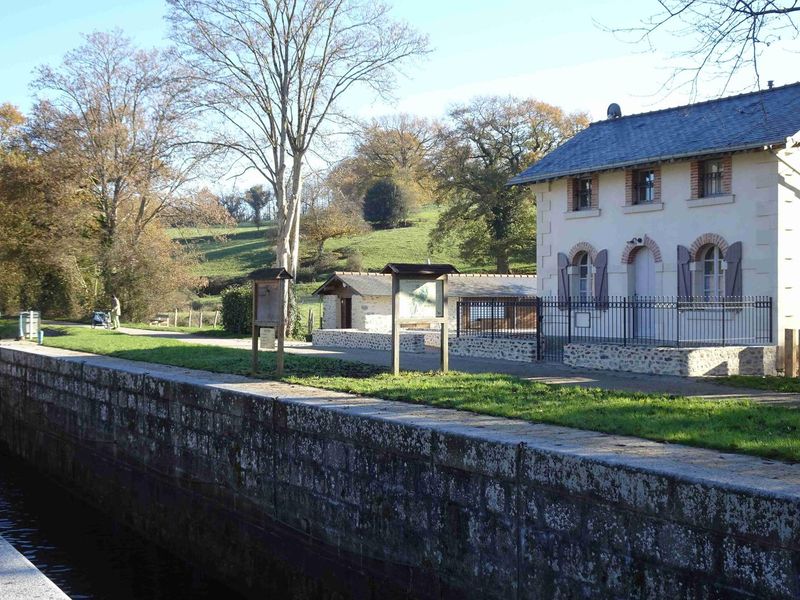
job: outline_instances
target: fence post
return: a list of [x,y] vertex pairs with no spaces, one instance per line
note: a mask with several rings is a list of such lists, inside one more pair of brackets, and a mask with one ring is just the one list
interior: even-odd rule
[[676,347],[680,347],[680,298],[678,297],[675,302],[676,310],[675,316],[676,320]]
[[536,297],[535,303],[536,309],[536,317],[535,321],[536,325],[536,343],[537,361],[542,359],[541,345],[542,325],[542,301],[541,297]]
[[568,344],[571,344],[572,322],[572,306],[571,297],[567,296],[567,304],[568,326]]
[[773,299],[770,295],[769,300],[769,343],[772,344],[773,342]]
[[490,305],[490,313],[491,335],[491,339],[494,340],[495,334],[495,313],[496,315],[495,308],[495,300],[491,300]]
[[722,323],[721,321],[722,337],[722,345],[725,346],[726,344],[725,318],[725,297],[723,296],[721,300],[721,307],[722,305],[721,315]]
[[456,312],[457,338],[460,337],[461,322],[461,318],[462,302],[457,300],[456,307]]
[[628,316],[627,297],[623,297],[622,301],[623,315],[623,346],[627,346],[627,330]]
[[798,376],[798,343],[797,330],[790,329],[786,328],[785,333],[784,358],[784,376],[787,377],[793,378]]

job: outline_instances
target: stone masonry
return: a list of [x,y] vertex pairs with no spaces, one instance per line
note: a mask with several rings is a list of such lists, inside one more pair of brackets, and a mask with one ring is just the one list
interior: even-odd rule
[[572,343],[564,347],[564,363],[573,367],[665,375],[687,376],[692,377],[738,375],[776,375],[775,346],[748,346],[678,348],[664,347],[643,347],[588,343]]
[[[312,342],[313,346],[331,347],[362,348],[387,351],[391,351],[391,333],[376,332],[353,329],[317,329],[312,332]],[[400,339],[400,346],[401,352],[421,353],[425,351],[426,336],[425,332],[401,332]]]
[[271,597],[270,564],[290,565],[323,579],[331,572],[344,573],[346,583],[332,598],[590,598],[693,599],[800,598],[800,466],[674,445],[323,391],[275,382],[264,382],[19,344],[0,348],[0,443],[160,543],[165,544],[251,594]]
[[492,339],[486,336],[465,336],[459,337],[451,336],[450,341],[450,352],[454,355],[496,359],[523,362],[532,362],[536,360],[537,345],[535,339],[512,339],[498,338]]

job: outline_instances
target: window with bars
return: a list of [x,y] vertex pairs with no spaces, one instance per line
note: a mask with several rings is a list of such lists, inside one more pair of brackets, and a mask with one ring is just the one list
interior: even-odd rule
[[636,170],[633,175],[633,204],[650,204],[654,202],[655,196],[655,179],[656,175],[654,170],[650,169]]
[[724,168],[722,159],[714,159],[712,160],[707,160],[701,163],[699,172],[700,180],[699,191],[701,197],[707,197],[724,194],[723,185]]
[[592,208],[592,180],[589,176],[585,178],[579,178],[575,180],[574,190],[573,207],[575,211],[588,210]]

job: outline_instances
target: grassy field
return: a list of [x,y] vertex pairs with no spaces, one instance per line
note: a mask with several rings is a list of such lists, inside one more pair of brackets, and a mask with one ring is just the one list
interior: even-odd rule
[[17,318],[0,318],[0,339],[13,339],[17,337],[19,333],[19,322]]
[[[359,235],[334,239],[326,242],[324,249],[338,257],[332,269],[344,270],[347,253],[355,251],[360,252],[363,257],[363,268],[376,271],[389,262],[426,262],[429,258],[433,262],[452,263],[464,272],[492,272],[495,265],[487,263],[465,263],[459,257],[455,247],[448,247],[439,252],[429,253],[427,249],[429,235],[435,224],[438,214],[437,207],[427,207],[411,216],[412,226],[388,230],[378,230]],[[246,223],[235,228],[176,228],[171,231],[173,237],[190,246],[197,254],[201,261],[195,273],[207,277],[242,277],[255,269],[272,263],[274,257],[268,241],[274,234],[274,226],[269,224],[258,229]],[[520,272],[532,272],[534,264],[516,262],[512,264],[514,270]]]
[[[289,354],[286,358],[286,382],[407,402],[457,409],[482,414],[514,418],[689,445],[800,462],[800,410],[762,405],[744,400],[709,401],[650,394],[638,394],[563,386],[552,386],[504,375],[451,373],[446,375],[427,373],[405,373],[395,377],[374,366]],[[187,344],[171,340],[127,336],[113,332],[73,328],[59,328],[44,339],[48,345],[126,358],[218,372],[248,374],[250,357],[249,351]],[[274,370],[274,353],[264,352],[261,356],[262,368],[266,374]]]

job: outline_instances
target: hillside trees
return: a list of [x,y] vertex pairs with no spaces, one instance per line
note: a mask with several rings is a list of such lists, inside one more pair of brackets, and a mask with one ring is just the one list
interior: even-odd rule
[[510,97],[478,97],[468,103],[451,109],[440,134],[436,173],[443,211],[431,236],[431,249],[438,248],[449,242],[457,242],[460,254],[465,260],[493,262],[500,273],[508,273],[510,258],[521,255],[530,262],[535,259],[535,211],[533,194],[524,186],[507,187],[508,180],[587,125],[588,117],[583,113],[569,114],[557,107],[532,99],[521,99]]
[[355,0],[265,0],[257,3],[246,0],[169,0],[172,36],[181,49],[181,55],[194,74],[200,104],[217,125],[207,143],[223,147],[239,157],[245,170],[255,169],[272,187],[277,207],[276,263],[296,273],[299,257],[300,204],[306,157],[336,114],[342,98],[359,85],[382,95],[393,87],[394,76],[401,64],[426,52],[426,40],[404,24],[391,19],[386,5]]
[[[244,197],[244,201],[250,208],[252,222],[259,228],[263,222],[263,213],[265,209],[268,209],[269,205],[272,201],[272,195],[269,191],[264,189],[263,185],[255,185],[246,190]],[[269,213],[266,218],[269,218]]]
[[375,227],[384,228],[394,228],[399,226],[408,218],[409,210],[409,201],[407,193],[398,183],[391,179],[385,178],[375,182],[366,191],[363,202],[363,211],[364,219]]
[[189,143],[196,126],[196,113],[188,99],[192,84],[166,50],[140,51],[119,31],[89,34],[81,47],[67,53],[59,67],[40,67],[34,86],[38,95],[27,130],[31,150],[57,174],[70,172],[79,183],[81,208],[93,221],[93,238],[97,243],[94,259],[100,284],[95,302],[114,292],[121,298],[125,315],[140,318],[157,309],[157,303],[193,282],[179,248],[170,241],[162,230],[161,218],[180,209],[192,196],[192,186],[211,154],[210,149]]
[[8,104],[0,105],[0,312],[5,313],[22,308],[38,308],[51,314],[68,315],[78,310],[87,300],[92,290],[91,272],[92,230],[94,224],[80,209],[84,193],[75,174],[64,170],[54,170],[52,165],[31,151],[25,138],[25,119],[17,109]]

